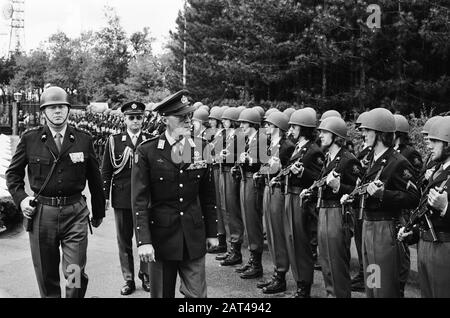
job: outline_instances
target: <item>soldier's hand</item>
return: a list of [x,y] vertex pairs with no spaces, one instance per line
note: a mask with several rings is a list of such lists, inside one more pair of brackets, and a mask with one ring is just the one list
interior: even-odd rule
[[402,242],[404,239],[413,234],[413,232],[412,231],[406,232],[405,231],[405,227],[401,227],[398,233],[397,237],[398,241]]
[[442,192],[444,193],[439,193],[443,190],[441,189],[436,187],[435,189],[431,189],[428,196],[428,204],[435,209],[442,213],[445,213],[448,207],[448,195],[446,191]]
[[20,204],[20,207],[23,214],[25,218],[30,219],[32,218],[35,213],[35,207],[30,206],[30,202],[35,200],[35,198],[30,196],[30,197],[25,198]]
[[97,218],[92,218],[91,221],[92,226],[95,228],[97,228],[102,224],[103,218],[95,219]]
[[208,250],[214,247],[217,247],[219,244],[218,238],[207,238],[206,242],[206,246],[207,250]]
[[106,200],[105,205],[105,211],[108,211],[110,208],[110,200]]
[[153,244],[145,244],[147,245],[142,245],[138,247],[138,254],[141,261],[146,263],[155,262],[155,251],[152,245]]
[[381,184],[375,181],[370,183],[367,189],[368,194],[373,197],[378,198],[382,198],[384,190],[384,184]]

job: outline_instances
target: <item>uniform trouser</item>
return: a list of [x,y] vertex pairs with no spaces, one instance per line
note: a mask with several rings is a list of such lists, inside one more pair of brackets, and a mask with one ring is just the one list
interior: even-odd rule
[[175,298],[175,292],[177,273],[180,275],[180,292],[187,298],[207,298],[207,290],[205,268],[205,256],[194,260],[172,261],[156,260],[158,261],[150,263],[150,280],[152,283],[150,289],[151,298]]
[[400,297],[400,253],[399,251],[401,243],[396,240],[396,232],[395,221],[388,220],[386,221],[369,221],[365,220],[363,224],[362,240],[363,242],[363,253],[364,275],[366,294],[367,298],[396,298]]
[[288,251],[289,259],[294,279],[298,282],[304,282],[308,284],[313,284],[314,268],[314,260],[311,247],[311,215],[315,208],[314,204],[306,203],[300,208],[300,198],[298,194],[287,193],[285,197],[285,214],[283,230],[285,236],[286,244]]
[[266,225],[267,240],[270,254],[273,262],[275,271],[280,272],[287,272],[289,269],[289,259],[283,228],[285,214],[284,211],[284,203],[285,197],[280,188],[276,187],[271,188],[267,185],[264,190],[263,207],[263,212]]
[[342,211],[341,207],[332,207],[328,208],[321,208],[319,212],[318,237],[319,257],[327,295],[339,298],[351,298],[350,260],[350,247],[351,233],[348,224],[343,223]]
[[[125,281],[134,281],[134,277],[135,277],[132,241],[134,230],[132,210],[130,209],[114,209],[115,217],[116,230],[116,234],[119,252],[119,258],[123,277]],[[147,263],[140,262],[140,271],[146,274],[149,272]]]
[[251,174],[247,174],[242,177],[240,185],[240,199],[242,215],[244,222],[244,226],[247,236],[249,244],[249,249],[251,252],[262,253],[264,245],[263,220],[262,207],[262,197],[255,186],[253,181],[253,177]]
[[450,242],[442,242],[436,243],[425,241],[421,239],[418,244],[418,267],[419,283],[422,297],[427,298],[450,298]]
[[239,191],[240,183],[233,178],[229,167],[224,167],[224,185],[226,213],[227,215],[230,234],[229,237],[229,242],[233,244],[235,243],[242,244],[243,240],[244,231],[244,227],[241,210],[240,201],[240,196]]
[[226,237],[229,237],[228,224],[228,218],[226,214],[225,191],[224,174],[221,170],[219,165],[213,165],[213,172],[215,183],[216,202],[217,210],[217,231],[218,235],[226,235]]
[[86,256],[88,241],[88,225],[89,211],[84,199],[80,199],[76,204],[60,207],[53,207],[46,205],[38,204],[35,216],[33,218],[33,228],[29,235],[32,258],[41,297],[46,298],[60,298],[61,294],[59,269],[60,261],[60,246],[62,251],[62,270],[66,281],[66,298],[83,298],[86,292],[88,281],[88,276],[84,273],[86,262]]

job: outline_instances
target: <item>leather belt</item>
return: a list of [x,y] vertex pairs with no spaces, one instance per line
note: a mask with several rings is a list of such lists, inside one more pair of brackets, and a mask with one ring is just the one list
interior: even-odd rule
[[82,195],[81,194],[77,194],[72,196],[66,197],[52,197],[38,196],[37,201],[44,205],[52,206],[55,207],[71,205],[76,203],[79,202],[82,197]]
[[[439,242],[450,242],[450,233],[446,232],[436,232],[436,236],[437,236]],[[429,231],[424,231],[422,232],[421,233],[421,237],[423,241],[429,242],[433,242],[433,238],[431,232]]]

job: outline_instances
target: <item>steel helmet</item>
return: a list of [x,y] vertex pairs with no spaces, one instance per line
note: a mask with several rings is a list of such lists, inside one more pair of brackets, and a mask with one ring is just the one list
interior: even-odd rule
[[322,121],[327,118],[331,117],[335,117],[342,118],[341,114],[338,111],[334,110],[329,110],[325,112],[321,115],[320,121]]
[[365,116],[367,116],[368,112],[366,111],[362,113],[358,116],[358,117],[355,123],[361,125],[363,120],[364,120]]
[[407,119],[403,115],[395,114],[394,116],[396,124],[396,132],[409,133],[410,129],[410,126]]
[[443,117],[439,118],[433,122],[431,126],[429,131],[428,138],[431,139],[442,141],[448,143],[450,143],[450,116],[445,116],[447,117]]
[[225,110],[221,107],[213,107],[209,115],[209,119],[214,119],[220,121]]
[[396,130],[396,125],[394,115],[388,110],[384,108],[375,108],[368,113],[364,118],[360,127],[362,129],[368,129],[381,132],[390,133],[394,133]]
[[209,113],[204,109],[200,108],[193,113],[193,115],[192,119],[195,120],[202,122],[204,124],[208,122]]
[[254,124],[260,124],[261,122],[261,117],[262,117],[259,112],[255,109],[251,108],[252,109],[246,109],[241,112],[238,121],[241,122],[248,122]]
[[265,121],[268,123],[275,125],[275,126],[284,131],[287,131],[289,128],[289,117],[283,113],[279,111],[275,111],[270,114]]
[[320,124],[318,128],[318,130],[324,130],[332,133],[338,136],[339,137],[346,139],[347,137],[347,127],[346,123],[342,118],[336,117],[328,117],[323,120]]
[[283,111],[283,113],[289,117],[290,118],[292,114],[296,111],[295,109],[291,107],[292,108],[288,108]]
[[55,105],[65,105],[69,107],[71,106],[69,102],[69,98],[68,95],[65,90],[59,87],[54,86],[49,88],[48,88],[42,93],[41,98],[40,108],[42,111],[45,107]]
[[295,111],[290,118],[289,125],[296,125],[306,127],[310,127],[315,128],[317,125],[317,119],[314,113],[309,109],[304,108],[299,110]]
[[223,120],[238,121],[240,113],[240,111],[239,109],[234,107],[230,107],[223,112],[222,117],[221,119]]
[[435,116],[428,119],[423,128],[421,132],[423,134],[428,134],[430,130],[430,129],[434,122],[444,117],[441,116]]
[[260,106],[255,106],[251,108],[254,109],[258,111],[262,119],[263,116],[264,118],[265,112],[265,110]]
[[271,114],[275,112],[279,112],[279,110],[275,108],[271,108],[269,109],[265,112],[264,119],[267,119]]

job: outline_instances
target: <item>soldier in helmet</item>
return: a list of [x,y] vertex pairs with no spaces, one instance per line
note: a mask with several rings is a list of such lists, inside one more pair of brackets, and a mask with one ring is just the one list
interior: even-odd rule
[[[133,101],[124,104],[120,109],[124,115],[127,131],[123,133],[113,134],[109,136],[103,159],[102,172],[104,183],[103,191],[107,199],[106,205],[109,209],[110,201],[110,189],[111,191],[112,206],[114,209],[116,231],[119,253],[120,263],[125,284],[120,291],[121,295],[131,295],[135,290],[134,261],[132,248],[133,226],[133,217],[131,207],[131,170],[134,159],[134,154],[138,145],[143,142],[151,138],[151,135],[142,132],[143,117],[145,106],[143,103]],[[145,291],[150,292],[148,269],[148,263],[141,262],[138,276],[142,281],[142,286]]]
[[[422,195],[421,202],[425,208],[432,227],[426,224],[423,220],[417,220],[423,222],[418,224],[420,228],[420,239],[417,252],[418,256],[417,264],[419,277],[419,281],[422,297],[429,298],[450,298],[450,273],[448,269],[450,265],[450,207],[449,203],[450,183],[450,116],[437,119],[430,127],[428,136],[432,147],[432,159],[437,163],[438,167],[429,179],[429,183]],[[406,232],[405,228],[401,228],[398,235],[399,240],[403,240],[413,232]],[[431,229],[433,229],[435,237],[434,238]]]
[[318,179],[324,162],[324,154],[315,142],[314,134],[317,124],[317,118],[314,110],[305,108],[298,110],[292,114],[289,124],[291,125],[294,137],[297,141],[295,149],[289,160],[289,166],[283,170],[280,177],[285,177],[285,183],[286,192],[285,201],[285,214],[286,216],[283,229],[288,250],[289,259],[292,272],[297,284],[297,290],[294,297],[299,298],[309,298],[314,274],[314,266],[315,260],[311,243],[314,236],[314,232],[317,232],[317,217],[314,204],[308,202],[301,206],[299,194],[305,189],[310,187],[314,181]]
[[323,149],[326,151],[325,164],[316,185],[312,188],[303,190],[301,195],[304,201],[315,192],[317,192],[317,200],[316,205],[319,209],[318,239],[319,243],[319,258],[321,266],[326,290],[328,297],[351,298],[350,261],[350,242],[353,230],[352,217],[342,207],[339,201],[341,196],[352,191],[358,178],[362,177],[362,170],[359,161],[345,147],[347,136],[347,126],[344,120],[339,117],[328,117],[323,120],[318,128]]
[[270,253],[274,267],[274,273],[270,279],[258,283],[257,287],[262,289],[263,294],[273,294],[282,292],[286,290],[286,281],[285,276],[289,268],[289,258],[283,231],[284,201],[284,189],[282,181],[275,178],[282,168],[286,167],[295,147],[295,145],[285,136],[289,128],[289,117],[278,111],[274,111],[264,120],[267,124],[267,133],[270,138],[270,142],[268,151],[269,160],[263,164],[258,174],[262,175],[265,181],[265,185],[263,201],[263,214],[265,219],[267,232],[267,240]]
[[[394,133],[396,129],[395,118],[391,112],[383,108],[378,108],[370,111],[362,122],[360,128],[367,144],[373,147],[374,155],[360,184],[362,189],[354,196],[361,200],[361,205],[364,209],[364,219],[362,232],[364,273],[366,285],[366,295],[370,298],[391,298],[400,297],[400,248],[406,248],[401,244],[399,244],[393,234],[399,224],[401,215],[401,210],[415,207],[419,199],[419,191],[414,183],[413,168],[407,160],[393,149],[394,143]],[[376,271],[376,281],[368,281],[369,275]],[[342,204],[349,199],[349,195],[344,195],[341,199]]]
[[[93,215],[92,226],[99,227],[105,214],[105,203],[99,166],[93,146],[92,134],[67,124],[70,106],[67,93],[60,87],[49,87],[41,96],[41,109],[47,121],[47,126],[34,128],[24,133],[17,147],[16,152],[6,173],[7,186],[15,202],[27,220],[32,257],[41,297],[61,297],[59,267],[61,259],[60,248],[62,252],[62,270],[67,280],[74,271],[80,274],[78,282],[68,281],[66,287],[66,298],[79,298],[84,297],[89,279],[85,272],[88,235],[89,211],[86,200],[82,193],[88,180]],[[26,194],[25,189],[24,176],[27,165],[30,187],[34,194]]]

